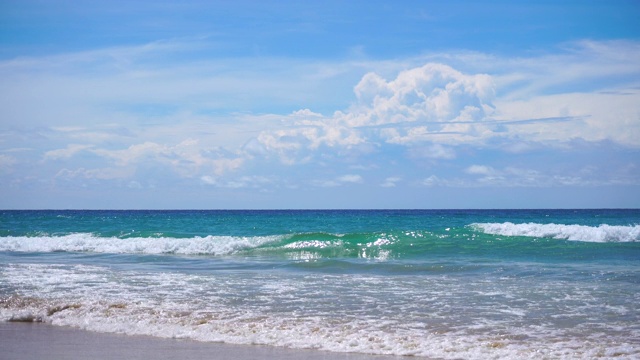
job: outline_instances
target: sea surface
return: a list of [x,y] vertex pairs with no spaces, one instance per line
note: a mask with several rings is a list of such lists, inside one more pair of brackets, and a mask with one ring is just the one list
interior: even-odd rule
[[445,359],[625,359],[640,358],[640,210],[333,210],[229,211],[0,211],[0,321],[34,321],[95,331],[242,344],[256,344],[327,351],[421,356]]

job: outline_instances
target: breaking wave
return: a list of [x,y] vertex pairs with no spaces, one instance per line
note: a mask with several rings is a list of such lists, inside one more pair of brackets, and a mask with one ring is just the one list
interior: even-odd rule
[[640,225],[626,226],[616,226],[603,224],[598,226],[575,225],[553,224],[525,223],[517,224],[509,222],[503,223],[475,223],[470,226],[487,234],[507,236],[520,236],[546,238],[561,239],[565,240],[591,242],[636,242],[640,241]]
[[18,236],[0,237],[0,251],[17,252],[81,252],[123,254],[131,254],[204,255],[213,256],[230,255],[239,253],[261,255],[281,255],[291,258],[324,258],[357,257],[377,259],[385,259],[391,254],[405,253],[412,247],[414,242],[433,237],[430,232],[410,232],[334,234],[330,233],[318,232],[261,236],[210,236],[185,238],[163,237],[102,237],[89,233],[78,233],[59,236]]
[[249,249],[255,248],[266,244],[282,240],[284,236],[257,236],[249,237],[227,236],[213,236],[186,238],[129,238],[123,239],[115,237],[97,237],[88,233],[79,233],[62,236],[16,237],[0,237],[0,251],[29,252],[85,252],[127,254],[168,254],[191,255],[226,255]]

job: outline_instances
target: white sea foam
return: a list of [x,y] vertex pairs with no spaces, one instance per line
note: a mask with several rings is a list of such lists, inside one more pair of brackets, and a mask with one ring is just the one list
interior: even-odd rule
[[284,246],[284,248],[293,249],[307,249],[305,248],[321,249],[335,247],[339,247],[343,245],[343,241],[328,241],[312,240],[307,241],[300,241],[288,244]]
[[75,252],[150,254],[212,255],[225,255],[248,249],[254,248],[269,243],[281,240],[283,236],[258,236],[248,237],[226,236],[213,236],[186,238],[133,238],[99,237],[86,233],[78,233],[62,236],[14,237],[0,237],[0,251],[31,252],[54,252],[58,251]]
[[[452,281],[445,277],[396,278],[392,281],[380,276],[255,273],[194,274],[124,271],[115,271],[106,267],[82,265],[0,264],[0,280],[20,294],[0,299],[0,321],[43,321],[54,325],[71,326],[94,331],[241,344],[260,344],[293,348],[307,348],[340,352],[423,356],[446,359],[488,359],[558,358],[573,359],[608,358],[632,358],[640,355],[639,330],[626,326],[621,335],[601,336],[610,323],[588,319],[588,325],[596,327],[575,335],[573,326],[564,330],[560,320],[546,319],[542,322],[523,324],[523,316],[554,304],[539,303],[532,299],[505,304],[506,295],[523,295],[532,291],[530,283],[524,285],[516,278],[513,282],[496,284]],[[576,302],[590,307],[591,316],[597,316],[602,303],[589,293],[576,292]],[[547,283],[544,299],[572,291],[572,287],[562,283]],[[565,318],[574,312],[570,302],[559,302],[557,309]],[[625,306],[634,309],[631,299]]]
[[508,236],[516,236],[539,237],[589,242],[635,242],[640,241],[640,225],[628,226],[618,226],[602,224],[596,227],[594,226],[576,225],[527,223],[516,224],[509,222],[503,223],[477,223],[471,224],[471,227],[479,229],[488,234]]

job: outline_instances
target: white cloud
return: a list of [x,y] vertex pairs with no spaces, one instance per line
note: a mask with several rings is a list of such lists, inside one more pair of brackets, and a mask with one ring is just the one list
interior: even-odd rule
[[485,74],[466,75],[446,65],[434,63],[429,63],[422,66],[400,72],[394,80],[386,81],[374,73],[366,74],[354,90],[359,103],[346,117],[347,121],[351,126],[378,125],[405,122],[427,121],[431,122],[462,121],[482,120],[491,113],[491,102],[494,97],[494,85],[490,76]]
[[[293,117],[293,125],[289,128],[270,131],[263,131],[257,138],[260,149],[276,153],[283,163],[292,165],[298,163],[304,163],[312,159],[309,154],[320,149],[333,148],[339,151],[343,149],[351,149],[365,143],[366,139],[361,135],[357,129],[351,128],[337,120],[323,118],[315,114],[303,116],[297,112]],[[254,144],[254,148],[258,145]]]
[[409,152],[412,157],[418,158],[439,159],[443,159],[450,160],[456,158],[456,153],[454,149],[440,144],[430,144],[432,145],[418,146],[412,147]]
[[429,187],[436,186],[447,185],[446,182],[435,175],[431,175],[423,180],[422,184]]
[[67,159],[84,150],[89,149],[93,147],[92,145],[74,144],[69,144],[66,148],[62,149],[58,149],[45,152],[44,157],[45,160],[50,160]]
[[207,185],[217,185],[218,183],[216,178],[208,175],[203,175],[205,176],[201,176],[200,179],[202,182],[203,183]]
[[362,176],[358,175],[348,174],[350,175],[345,175],[338,178],[338,181],[345,183],[361,183],[364,181],[363,180]]
[[588,93],[567,93],[563,94],[534,96],[526,100],[508,101],[496,101],[501,118],[554,118],[565,117],[569,120],[550,124],[545,121],[507,125],[509,135],[536,142],[565,142],[571,139],[578,138],[593,142],[597,141],[610,140],[621,145],[633,147],[640,147],[640,89],[628,89],[622,94],[602,92]]
[[162,118],[187,112],[193,118],[212,113],[226,115],[232,113],[273,113],[273,109],[293,109],[305,104],[328,104],[338,101],[346,103],[354,72],[369,65],[358,63],[337,63],[280,58],[212,58],[209,53],[215,45],[208,41],[186,39],[145,44],[39,57],[25,57],[0,61],[0,107],[3,117],[12,123],[27,126],[52,126],[77,129],[108,123],[151,125],[166,121]]
[[142,189],[142,185],[137,181],[130,181],[127,185],[128,188],[135,189]]
[[114,167],[86,169],[82,167],[74,170],[70,170],[66,168],[59,170],[55,176],[55,179],[69,180],[82,179],[110,180],[131,178],[135,173],[135,168],[131,167]]
[[[17,164],[33,164],[42,160],[66,160],[63,170],[57,161],[43,161],[44,168],[33,169],[29,176],[46,178],[115,180],[122,184],[149,184],[148,177],[170,174],[179,179],[223,188],[259,188],[311,184],[317,186],[340,186],[365,182],[361,175],[318,175],[366,171],[374,173],[384,187],[398,186],[402,180],[392,174],[403,174],[403,185],[420,181],[427,186],[560,186],[613,183],[614,179],[556,169],[548,173],[502,163],[495,166],[483,151],[503,150],[515,157],[550,148],[567,150],[580,141],[639,149],[640,141],[640,43],[582,42],[558,53],[515,59],[479,54],[431,54],[399,61],[315,62],[281,59],[247,59],[203,60],[174,63],[160,56],[180,49],[179,43],[155,43],[146,48],[122,48],[45,58],[0,62],[0,113],[7,121],[0,125],[0,142],[5,152],[22,147],[34,150],[14,156],[0,155],[0,168],[6,169]],[[442,175],[437,167],[444,163],[452,170],[459,161],[467,165],[459,175]],[[634,176],[620,172],[617,182],[627,185]],[[273,174],[292,179],[285,185],[274,180]],[[541,169],[539,163],[525,166]]]
[[466,172],[470,174],[485,175],[490,175],[495,173],[496,172],[492,167],[481,165],[472,165],[466,169]]
[[116,142],[119,140],[129,140],[137,135],[126,127],[116,124],[100,124],[92,128],[80,127],[51,127],[52,131],[57,132],[59,136],[65,137],[73,141],[81,141],[85,143],[97,144],[107,142]]
[[161,156],[165,156],[169,157],[173,151],[167,146],[158,144],[153,142],[148,141],[141,144],[130,145],[127,149],[119,150],[96,149],[94,152],[99,155],[110,158],[116,161],[117,164],[124,166],[144,159],[145,158],[151,158]]
[[[553,175],[545,175],[536,170],[512,167],[507,167],[501,170],[498,170],[492,167],[483,165],[472,165],[466,169],[466,173],[477,176],[471,183],[477,185],[513,187],[526,186],[542,186],[565,185],[560,179],[564,177],[560,177]],[[574,179],[576,185],[582,181],[578,179]]]
[[526,168],[508,166],[500,169],[485,165],[472,165],[463,170],[472,177],[465,177],[443,178],[433,175],[423,180],[422,184],[426,186],[467,187],[540,187],[567,186],[599,186],[619,184],[629,185],[640,184],[634,167],[627,171],[623,169],[616,174],[604,174],[594,171],[593,167],[588,166],[579,171],[568,174],[547,172]]
[[382,187],[396,187],[398,182],[399,183],[402,179],[399,177],[388,177],[379,185]]
[[263,176],[243,176],[233,180],[227,182],[226,187],[233,188],[261,188],[274,182],[271,178]]
[[[501,79],[498,83],[508,87],[504,80],[505,75],[465,74],[446,65],[435,63],[427,64],[399,72],[395,78],[388,80],[373,72],[365,74],[354,89],[357,101],[349,108],[327,117],[307,109],[301,110],[287,117],[281,129],[264,131],[257,137],[261,150],[277,154],[284,163],[293,165],[312,161],[315,152],[325,152],[327,147],[336,152],[371,145],[378,146],[388,144],[409,147],[411,157],[450,160],[456,158],[455,146],[484,146],[490,141],[498,143],[503,150],[514,153],[525,152],[540,146],[535,144],[562,146],[575,138],[596,142],[609,140],[625,146],[638,147],[640,142],[640,91],[631,89],[622,94],[598,91],[589,93],[540,94],[526,98],[511,98],[503,90],[497,97],[495,77]],[[549,71],[585,66],[575,57],[568,57],[577,63],[559,63]],[[566,61],[567,57],[548,57],[543,60],[548,63]],[[630,71],[629,67],[621,66],[619,72]],[[533,58],[523,66],[533,66]],[[630,54],[619,61],[629,61]],[[528,82],[537,81],[524,75]],[[577,81],[577,77],[571,77],[569,81]],[[592,71],[597,71],[596,67],[588,67]]]
[[165,165],[169,167],[174,171],[184,177],[194,177],[204,171],[213,171],[215,174],[220,175],[226,172],[235,170],[242,166],[244,159],[240,157],[236,157],[226,158],[214,153],[210,153],[210,149],[207,149],[200,146],[198,140],[192,139],[187,139],[173,146],[163,145],[148,141],[141,144],[132,145],[125,149],[119,150],[96,149],[91,151],[96,154],[115,161],[115,164],[123,167],[144,162],[153,162]]
[[570,92],[565,88],[580,88],[585,93],[592,93],[605,89],[612,84],[622,88],[635,88],[639,83],[640,68],[636,65],[640,57],[640,42],[634,41],[601,41],[583,40],[564,44],[564,47],[553,53],[527,58],[505,58],[491,57],[486,60],[485,67],[489,67],[496,74],[495,79],[498,86],[509,91],[503,91],[505,99],[511,101],[525,100],[535,96],[547,95]]
[[[289,164],[300,162],[299,158],[309,160],[308,152],[325,147],[340,149],[350,149],[365,144],[385,143],[407,145],[426,142],[443,142],[442,134],[449,138],[458,137],[458,142],[467,140],[471,132],[480,132],[471,124],[484,120],[493,110],[491,103],[494,93],[491,77],[485,74],[465,75],[446,65],[430,63],[419,67],[400,72],[394,80],[387,81],[375,73],[367,73],[354,89],[358,102],[344,112],[338,111],[328,118],[307,109],[298,111],[283,119],[284,129],[264,131],[257,137],[262,149],[277,153],[283,162]],[[455,158],[455,152],[450,149],[435,143],[424,155],[428,157],[447,159]],[[456,134],[467,135],[467,139]]]
[[241,176],[237,178],[229,179],[223,179],[209,175],[205,175],[200,177],[202,184],[207,185],[223,188],[235,189],[246,188],[252,188],[254,189],[263,188],[268,185],[274,184],[276,181],[272,178],[264,176]]
[[356,184],[363,183],[364,179],[360,175],[350,174],[346,174],[330,180],[316,180],[312,181],[312,185],[320,187],[335,187],[342,186],[348,184]]
[[0,170],[5,171],[6,171],[11,167],[17,163],[17,159],[15,157],[7,155],[1,154],[0,155]]
[[314,180],[310,183],[314,186],[321,187],[337,187],[342,185],[341,183],[335,180]]
[[469,187],[468,183],[458,178],[448,179],[439,177],[435,175],[430,175],[430,176],[422,180],[421,183],[423,186],[430,187],[436,187],[440,186],[449,187]]

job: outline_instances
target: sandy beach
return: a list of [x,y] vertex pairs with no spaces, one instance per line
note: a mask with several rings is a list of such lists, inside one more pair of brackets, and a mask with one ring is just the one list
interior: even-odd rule
[[234,359],[238,360],[261,359],[349,360],[397,360],[406,358],[395,356],[383,356],[327,352],[310,350],[297,350],[263,346],[247,346],[213,343],[206,343],[186,340],[166,339],[143,336],[130,336],[86,331],[74,328],[54,326],[40,323],[12,323],[0,322],[0,358],[8,360],[25,360],[58,359],[73,360],[78,359],[113,360],[130,359],[180,360],[189,359]]

